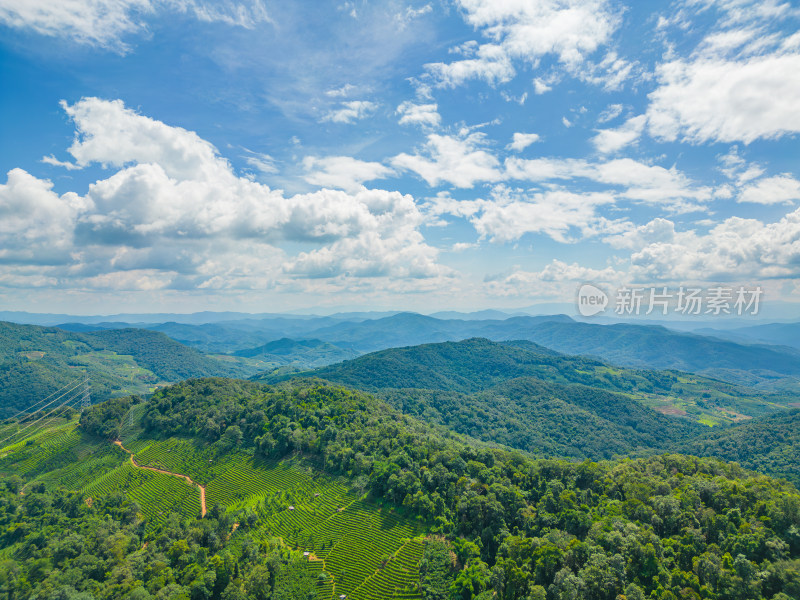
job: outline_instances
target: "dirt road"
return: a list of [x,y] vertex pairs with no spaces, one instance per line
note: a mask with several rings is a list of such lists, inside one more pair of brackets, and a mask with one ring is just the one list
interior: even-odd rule
[[129,454],[132,464],[138,468],[164,474],[183,479],[188,483],[197,487],[200,491],[201,511],[201,516],[205,518],[206,512],[206,492],[205,487],[192,480],[189,476],[153,467],[140,465],[136,460],[133,452],[124,447],[120,440],[117,440],[113,443],[118,446],[127,453]]

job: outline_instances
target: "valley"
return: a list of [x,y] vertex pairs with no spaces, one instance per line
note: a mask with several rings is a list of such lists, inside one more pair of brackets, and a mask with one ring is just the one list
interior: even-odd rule
[[[669,594],[761,595],[782,600],[779,591],[794,589],[793,567],[800,552],[800,483],[797,397],[679,371],[617,366],[594,357],[567,355],[528,340],[464,339],[350,354],[342,361],[324,364],[338,354],[327,342],[280,340],[228,355],[206,355],[154,332],[126,328],[80,333],[30,326],[6,329],[6,364],[41,364],[40,383],[66,365],[90,378],[95,405],[81,410],[79,393],[61,405],[34,405],[5,420],[0,431],[0,497],[34,528],[0,538],[0,555],[18,561],[50,560],[48,572],[26,571],[36,589],[63,585],[69,574],[97,556],[128,571],[156,561],[169,567],[159,575],[145,570],[112,593],[109,578],[84,570],[83,581],[116,597],[141,589],[157,598],[160,588],[222,600],[229,586],[240,586],[255,599],[266,581],[274,597],[381,599],[487,598],[490,591],[518,600],[559,598],[575,585],[588,597],[605,599],[609,590],[631,597],[669,598]],[[82,555],[54,560],[69,529],[89,537],[113,513],[126,546],[111,557],[84,536]],[[49,527],[53,519],[69,528],[32,547],[29,531]],[[121,387],[125,371],[153,374],[139,389]],[[733,560],[771,572],[768,579],[740,576]],[[301,357],[259,370],[256,362],[267,356]],[[270,555],[270,579],[258,581],[256,563]],[[724,578],[714,579],[693,565],[718,564]],[[625,530],[625,548],[607,536]],[[206,375],[213,373],[250,375],[250,380]]]

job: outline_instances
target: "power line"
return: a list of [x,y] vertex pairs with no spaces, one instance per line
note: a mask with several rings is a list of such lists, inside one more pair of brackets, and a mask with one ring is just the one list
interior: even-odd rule
[[[53,421],[64,415],[53,414],[61,410],[68,409],[76,410],[77,406],[70,406],[77,399],[82,397],[79,395],[75,395],[49,413],[54,416],[47,417],[47,416],[41,418],[46,419],[38,427],[28,433],[23,439],[31,438],[48,428]],[[19,440],[18,444],[23,440]]]
[[[69,398],[47,414],[34,421],[6,438],[0,441],[0,448],[8,440],[16,436],[55,412],[70,402],[74,401],[76,397]],[[79,381],[77,385],[73,386],[69,391],[62,394],[44,406],[39,409],[40,411],[76,389],[81,382]]]
[[91,407],[90,385],[88,375],[85,380],[85,386],[81,398],[81,413],[87,408]]
[[[58,389],[42,400],[20,411],[16,414],[3,420],[15,419],[23,413],[27,412],[33,408],[37,405],[47,400],[58,393],[65,388],[71,385],[78,380],[74,380],[69,382]],[[34,413],[48,405],[38,408],[31,414],[36,414]]]
[[[46,414],[17,431],[0,442],[0,448],[4,446],[7,441],[17,436],[46,419],[44,425],[50,422],[50,416],[68,406],[78,398],[78,396],[72,396]],[[32,436],[43,430],[43,425],[30,431],[16,442],[12,442],[12,444],[19,443],[24,439]]]
[[50,402],[38,408],[36,412],[26,416],[31,416],[51,405],[66,395],[72,393],[80,384],[82,380],[79,379],[72,383],[74,384],[68,390],[61,394]]
[[[34,426],[38,423],[54,414],[56,412],[75,401],[78,396],[73,394],[64,401],[49,412],[20,429],[0,442],[0,448],[8,440],[15,437]],[[38,433],[41,428],[34,429],[32,433]],[[69,391],[74,393],[77,386],[75,386]],[[68,392],[61,395],[58,399],[63,398]],[[29,432],[26,438],[33,434]]]

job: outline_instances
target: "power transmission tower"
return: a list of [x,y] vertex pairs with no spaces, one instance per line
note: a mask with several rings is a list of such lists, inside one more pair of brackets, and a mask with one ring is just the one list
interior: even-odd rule
[[81,413],[87,408],[91,407],[91,401],[89,380],[87,375],[87,377],[84,384],[84,388],[81,399]]

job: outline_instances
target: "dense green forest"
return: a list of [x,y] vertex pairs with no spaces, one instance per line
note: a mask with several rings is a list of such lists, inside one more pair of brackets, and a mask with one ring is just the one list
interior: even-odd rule
[[202,520],[181,518],[176,513],[169,517],[157,536],[146,537],[139,505],[119,492],[98,498],[89,504],[81,493],[62,489],[50,491],[42,484],[33,484],[20,496],[21,480],[11,478],[0,481],[0,545],[7,550],[0,562],[0,589],[8,599],[91,600],[98,598],[113,600],[194,600],[218,598],[224,600],[291,600],[314,597],[316,581],[301,553],[292,551],[275,539],[258,542],[247,540],[234,549],[230,534],[235,519],[232,514],[216,509]]
[[747,468],[789,479],[800,489],[800,410],[793,410],[787,413],[775,415],[743,423],[735,427],[708,431],[699,436],[685,440],[675,447],[682,452],[704,456],[714,456],[739,463]]
[[[616,367],[589,357],[562,355],[527,341],[493,342],[487,339],[474,338],[467,340],[388,349],[310,371],[310,375],[370,391],[391,388],[407,388],[430,389],[468,393],[476,392],[513,378],[528,376],[559,384],[581,384],[607,390],[636,395],[641,399],[658,397],[664,400],[677,400],[694,411],[725,421],[725,411],[739,412],[748,416],[756,416],[778,412],[783,404],[798,400],[798,396],[760,392],[754,389],[677,371],[660,371]],[[265,373],[253,379],[274,382],[287,379],[288,375]]]
[[549,383],[528,376],[504,382],[476,394],[420,389],[387,389],[376,393],[403,412],[481,440],[518,448],[539,456],[579,459],[602,459],[643,451],[664,451],[676,442],[701,433],[708,428],[691,421],[663,415],[621,394],[578,384],[568,385]]
[[178,381],[189,377],[208,376],[234,376],[252,373],[249,369],[237,363],[220,361],[181,344],[161,333],[140,329],[122,329],[82,333],[70,332],[59,329],[0,322],[0,417],[9,416],[32,405],[85,374],[90,376],[93,394],[100,401],[115,395],[150,392],[157,383]]
[[[223,379],[199,379],[162,389],[142,406],[141,427],[145,434],[158,437],[183,436],[222,451],[246,452],[269,461],[296,454],[316,460],[324,471],[360,481],[368,497],[387,501],[428,523],[429,536],[418,564],[417,592],[422,598],[585,599],[649,598],[788,599],[800,594],[800,495],[795,487],[718,460],[671,454],[609,462],[536,460],[521,453],[471,443],[400,414],[369,394],[311,381],[287,383],[277,386]],[[3,576],[20,599],[58,593],[71,598],[68,586],[93,597],[279,598],[277,581],[283,567],[293,582],[302,581],[302,562],[292,569],[292,553],[263,540],[254,546],[244,528],[224,542],[234,518],[221,509],[202,520],[178,524],[173,518],[148,534],[138,522],[137,510],[118,498],[86,505],[80,496],[30,486],[25,496],[5,494],[3,526]],[[81,418],[85,428],[125,427],[123,400],[115,407],[97,407]],[[246,581],[255,566],[264,566],[272,595],[259,596]],[[174,595],[159,594],[157,586],[175,580]],[[75,538],[65,544],[65,519],[78,519],[68,529]],[[50,523],[61,531],[50,537],[38,532]],[[255,531],[263,517],[256,513],[247,524]]]
[[257,358],[277,366],[294,366],[305,369],[318,367],[357,357],[360,353],[353,350],[341,348],[327,342],[311,339],[294,340],[287,338],[282,338],[257,347],[233,352],[234,356],[250,358]]
[[[792,396],[766,394],[736,385],[679,372],[616,368],[591,358],[560,355],[526,341],[496,343],[481,338],[462,341],[385,350],[305,373],[377,394],[400,411],[484,441],[518,448],[538,456],[600,459],[634,454],[643,455],[683,448],[680,444],[708,432],[707,424],[743,422],[749,418],[788,411]],[[272,382],[285,380],[293,375],[274,372],[253,378]],[[774,473],[789,477],[796,468],[789,466]]]
[[[205,377],[163,387],[163,381],[242,369],[200,354],[156,332],[120,329],[83,333],[0,324],[0,357],[13,393],[20,394],[19,373],[51,385],[82,370],[93,369],[93,388],[107,384],[111,399],[79,413],[64,412],[27,431],[23,427],[42,415],[0,423],[0,501],[0,597],[17,598],[207,600],[307,598],[481,600],[788,599],[800,597],[800,518],[798,418],[791,395],[773,394],[681,372],[618,368],[592,358],[562,355],[529,341],[493,342],[477,339],[386,350],[303,373],[299,379],[276,370],[249,381]],[[258,356],[336,351],[324,343],[280,340],[244,354]],[[150,379],[145,389],[121,386],[123,368]],[[125,391],[153,391],[151,396],[124,396]]]

